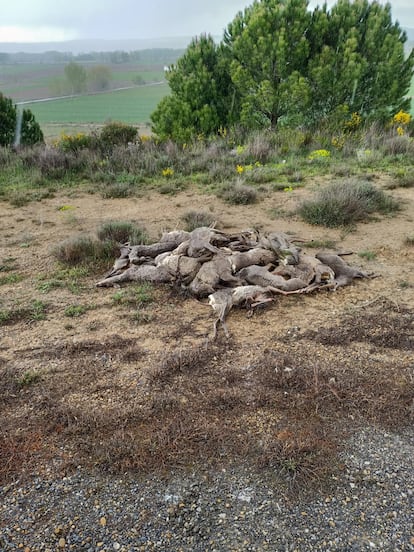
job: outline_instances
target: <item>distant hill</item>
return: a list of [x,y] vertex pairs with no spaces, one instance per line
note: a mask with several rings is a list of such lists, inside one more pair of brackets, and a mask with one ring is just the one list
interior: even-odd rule
[[130,39],[108,40],[78,40],[57,42],[21,43],[10,43],[0,42],[0,53],[15,53],[19,52],[32,53],[41,53],[50,51],[65,52],[69,52],[76,54],[91,52],[130,51],[158,48],[185,49],[189,44],[192,37],[162,37],[151,39]]

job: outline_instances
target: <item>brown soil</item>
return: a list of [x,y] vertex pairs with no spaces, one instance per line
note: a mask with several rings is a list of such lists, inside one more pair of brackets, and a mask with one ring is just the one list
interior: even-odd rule
[[[27,471],[50,469],[66,470],[80,464],[112,470],[152,470],[198,462],[209,465],[245,461],[261,466],[276,466],[291,476],[318,477],[337,467],[336,455],[341,438],[364,421],[401,428],[412,420],[414,401],[413,352],[414,248],[404,241],[413,234],[414,189],[403,189],[392,192],[402,200],[404,209],[394,218],[380,218],[361,225],[353,232],[308,226],[292,215],[274,219],[273,212],[288,212],[319,183],[297,191],[272,193],[254,206],[231,207],[215,197],[190,189],[172,197],[150,192],[142,198],[105,200],[90,194],[61,195],[17,209],[0,202],[0,265],[23,277],[21,281],[1,286],[0,310],[15,313],[0,328],[0,414],[3,421],[0,436],[0,476],[6,479]],[[225,231],[235,231],[251,227],[288,232],[305,240],[334,240],[338,251],[354,251],[345,260],[379,276],[372,280],[359,280],[347,288],[305,296],[281,297],[270,307],[252,312],[232,310],[227,323],[232,336],[228,341],[220,334],[215,344],[207,340],[214,328],[210,307],[168,286],[154,290],[154,301],[139,307],[114,301],[115,289],[104,289],[93,286],[106,270],[84,277],[76,294],[65,285],[43,293],[38,285],[52,279],[59,269],[50,249],[67,237],[94,232],[106,220],[133,220],[144,224],[155,241],[163,231],[181,227],[180,216],[192,209],[212,211]],[[46,317],[41,321],[29,313],[33,299],[46,303]],[[85,305],[86,313],[72,318],[64,314],[69,305]],[[370,262],[356,253],[366,251],[377,254]]]

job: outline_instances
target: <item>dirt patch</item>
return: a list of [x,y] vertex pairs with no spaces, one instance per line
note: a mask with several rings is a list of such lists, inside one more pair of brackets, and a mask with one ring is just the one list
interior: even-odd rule
[[[65,471],[79,464],[115,471],[130,469],[142,471],[194,464],[222,465],[236,461],[273,467],[293,480],[319,479],[340,466],[336,454],[343,436],[367,421],[388,427],[402,427],[412,421],[414,392],[412,359],[413,285],[413,249],[404,240],[412,233],[413,189],[398,191],[406,208],[395,217],[379,219],[359,226],[354,233],[311,227],[294,217],[273,219],[275,206],[289,211],[308,191],[271,194],[257,205],[233,207],[192,188],[172,198],[153,193],[139,199],[106,200],[90,195],[59,196],[17,209],[0,202],[1,240],[0,263],[12,266],[20,281],[3,285],[0,312],[10,314],[10,323],[2,320],[0,348],[0,410],[2,418],[0,453],[3,479],[45,468]],[[50,249],[66,237],[93,232],[107,219],[134,220],[144,224],[155,240],[162,231],[181,227],[181,215],[193,208],[211,211],[225,230],[234,231],[250,227],[294,233],[305,240],[333,240],[338,250],[374,251],[374,260],[351,256],[346,261],[380,276],[334,292],[320,292],[312,296],[279,298],[272,307],[251,312],[232,310],[228,323],[232,338],[209,342],[214,320],[207,305],[166,286],[154,289],[152,302],[139,307],[121,301],[115,289],[98,289],[94,286],[102,273],[82,275],[76,285],[44,285],[54,280],[58,268]],[[45,307],[30,310],[35,301]]]

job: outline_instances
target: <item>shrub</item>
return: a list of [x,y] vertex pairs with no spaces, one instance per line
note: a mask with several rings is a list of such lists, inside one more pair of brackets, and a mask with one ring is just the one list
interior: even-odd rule
[[257,201],[258,197],[257,191],[252,187],[244,185],[239,183],[231,184],[225,186],[220,190],[218,195],[224,199],[228,203],[236,205],[245,205],[254,203]]
[[213,224],[216,220],[214,216],[210,213],[202,211],[189,211],[184,213],[181,218],[185,224],[185,230],[190,232],[196,228],[203,226],[209,226]]
[[93,141],[91,136],[84,133],[78,133],[75,135],[68,135],[63,133],[60,139],[56,144],[58,148],[65,152],[76,152],[82,149],[89,148]]
[[117,245],[110,241],[101,242],[93,239],[87,236],[80,236],[75,238],[70,238],[62,242],[53,249],[52,254],[61,262],[70,265],[93,263],[100,261],[113,259],[117,255],[118,251]]
[[105,125],[102,129],[99,135],[99,143],[106,148],[112,149],[115,146],[123,145],[125,146],[137,139],[138,131],[136,127],[120,122],[112,122]]
[[274,152],[274,147],[271,141],[271,135],[267,132],[258,132],[252,133],[250,137],[246,146],[246,154],[249,159],[253,162],[257,162],[266,163]]
[[104,199],[109,199],[114,198],[112,199],[124,198],[128,197],[132,195],[134,191],[134,186],[126,182],[116,182],[111,184],[111,183],[104,186],[102,188],[101,194]]
[[87,307],[80,305],[69,305],[65,310],[65,316],[70,317],[78,317],[85,313],[87,311]]
[[399,209],[399,204],[392,198],[376,188],[370,182],[351,181],[345,182],[335,183],[320,191],[315,199],[303,202],[298,211],[301,217],[308,223],[332,227],[347,226],[366,219],[374,212],[389,213]]
[[414,145],[411,138],[407,135],[397,135],[387,138],[384,142],[382,148],[383,152],[387,155],[393,155],[391,156],[402,154],[414,154]]
[[146,243],[148,237],[146,229],[131,222],[123,221],[109,221],[102,224],[97,233],[100,241],[109,241],[117,243],[124,243],[128,242],[137,245]]

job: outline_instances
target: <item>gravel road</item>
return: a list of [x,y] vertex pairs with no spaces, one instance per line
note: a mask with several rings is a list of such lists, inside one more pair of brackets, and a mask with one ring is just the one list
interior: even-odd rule
[[212,473],[174,473],[165,478],[153,477],[111,476],[79,470],[69,476],[58,479],[39,476],[23,483],[18,481],[0,488],[0,551],[21,550],[27,552],[65,550],[96,551],[261,551],[362,551],[367,550],[400,551],[414,550],[414,431],[410,429],[399,435],[372,428],[367,428],[354,436],[343,456],[345,469],[340,478],[334,480],[328,492],[311,494],[301,498],[288,490],[278,477],[268,471],[253,474],[246,468],[234,468]]

